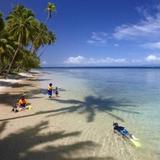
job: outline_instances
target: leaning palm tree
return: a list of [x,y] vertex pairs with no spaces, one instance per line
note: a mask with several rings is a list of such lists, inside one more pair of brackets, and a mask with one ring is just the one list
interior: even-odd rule
[[16,45],[16,41],[15,41],[11,38],[6,30],[7,29],[2,29],[4,30],[0,31],[0,73],[2,73],[6,70],[9,65],[8,66],[10,59],[11,61],[12,53],[16,52],[15,51]]
[[[48,31],[46,36],[46,40],[45,41],[46,45],[51,45],[49,44],[55,43],[56,39],[55,33],[50,31]],[[38,57],[40,58],[44,53],[44,49],[39,55]]]
[[48,2],[48,5],[46,9],[48,13],[48,17],[47,17],[46,21],[47,23],[48,19],[52,17],[52,13],[56,11],[56,7],[54,3]]
[[55,34],[52,32],[46,30],[48,30],[46,25],[45,25],[50,18],[52,17],[52,13],[56,11],[56,7],[54,3],[48,2],[47,8],[46,9],[48,13],[48,15],[45,21],[45,24],[37,22],[37,28],[36,32],[31,35],[34,35],[32,40],[31,51],[32,53],[36,53],[35,52],[39,47],[44,45],[47,44],[47,45],[55,42],[56,38]]
[[[33,53],[35,53],[36,49],[42,45],[46,44],[45,43],[44,44],[42,39],[46,39],[43,37],[45,37],[44,35],[47,29],[47,25],[46,27],[44,24],[37,21],[36,24],[37,29],[36,30],[32,35],[33,36],[32,38],[32,42],[30,51]],[[52,13],[56,11],[56,7],[54,3],[48,2],[47,8],[46,9],[48,13],[48,15],[45,21],[46,24],[48,20],[52,17]],[[53,39],[55,39],[55,34],[51,34],[54,35]],[[41,42],[43,43],[40,43]]]
[[8,31],[10,35],[12,35],[15,40],[16,40],[18,44],[16,49],[13,55],[13,57],[9,65],[7,72],[8,74],[11,70],[11,68],[13,64],[17,54],[21,48],[28,45],[30,40],[31,34],[35,28],[35,20],[34,15],[31,10],[28,9],[21,5],[17,5],[10,13],[8,17],[7,18],[7,31]]

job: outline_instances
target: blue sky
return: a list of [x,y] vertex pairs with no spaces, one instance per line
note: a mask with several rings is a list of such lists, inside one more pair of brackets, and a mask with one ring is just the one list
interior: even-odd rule
[[[55,32],[57,37],[57,40],[55,44],[41,49],[44,53],[41,58],[42,66],[125,66],[156,65],[160,65],[160,2],[157,0],[51,0],[51,2],[55,3],[57,7],[57,12],[48,22],[49,29]],[[46,16],[45,8],[47,4],[48,0],[0,0],[1,5],[0,10],[6,15],[16,3],[23,3],[28,8],[32,9],[38,19],[45,21]]]

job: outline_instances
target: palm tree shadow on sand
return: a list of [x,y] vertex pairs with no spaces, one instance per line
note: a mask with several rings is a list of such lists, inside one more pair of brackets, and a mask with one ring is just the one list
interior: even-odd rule
[[[120,117],[115,114],[112,113],[114,110],[123,112],[128,113],[139,114],[139,112],[131,111],[128,109],[125,108],[129,107],[133,107],[133,105],[129,104],[129,102],[124,99],[118,100],[114,100],[113,98],[109,98],[105,99],[100,97],[88,96],[86,97],[85,97],[84,101],[76,100],[72,99],[70,100],[54,99],[54,101],[56,101],[60,103],[69,104],[73,105],[72,106],[55,110],[53,111],[56,112],[60,112],[56,114],[69,113],[67,112],[71,113],[76,112],[80,114],[87,114],[87,122],[91,122],[94,121],[95,117],[97,112],[104,112],[106,113],[117,120],[124,122],[124,119]],[[51,116],[53,115],[48,115]]]
[[93,122],[98,112],[106,113],[110,116],[116,120],[123,122],[124,122],[124,119],[117,115],[112,112],[112,111],[116,110],[117,111],[124,112],[130,114],[139,114],[139,112],[137,112],[129,110],[130,109],[126,107],[137,107],[129,103],[129,102],[123,99],[119,100],[115,100],[112,98],[110,98],[106,99],[92,96],[88,96],[86,97],[85,97],[84,101],[77,100],[73,99],[68,100],[58,99],[51,99],[53,100],[60,103],[69,105],[69,107],[65,107],[58,109],[35,112],[35,113],[24,115],[18,115],[14,117],[2,119],[0,119],[1,122],[6,121],[24,118],[41,115],[48,114],[47,117],[55,116],[63,114],[71,113],[75,113],[82,114],[86,115],[86,118],[87,122]]
[[[64,131],[60,131],[52,133],[51,132],[43,134],[39,132],[43,131],[43,130],[48,127],[48,122],[45,121],[40,123],[35,126],[29,127],[27,127],[16,132],[17,133],[12,133],[3,138],[0,139],[0,156],[2,160],[45,160],[78,160],[116,160],[112,157],[95,157],[97,156],[84,157],[84,154],[79,154],[79,152],[83,153],[84,151],[87,152],[92,151],[98,147],[99,145],[95,143],[92,141],[87,141],[77,142],[70,144],[61,145],[57,145],[53,142],[63,139],[71,137],[79,136],[82,132],[73,132],[67,133]],[[0,125],[0,136],[6,127],[7,123],[8,122],[2,122]],[[39,145],[43,145],[43,148],[38,150],[32,148],[39,146]],[[52,144],[48,145],[45,144],[48,142],[52,142]]]

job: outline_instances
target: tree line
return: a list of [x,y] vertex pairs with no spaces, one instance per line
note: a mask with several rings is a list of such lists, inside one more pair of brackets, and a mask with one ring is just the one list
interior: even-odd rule
[[2,13],[0,13],[0,74],[5,74],[14,73],[22,71],[28,71],[32,68],[35,68],[40,66],[40,54],[38,54],[39,49],[45,46],[45,45],[49,45],[54,43],[56,39],[55,33],[49,30],[46,24],[48,20],[52,17],[52,13],[56,12],[56,8],[55,4],[48,2],[48,6],[47,6],[46,10],[48,13],[45,22],[42,22],[36,18],[33,12],[29,9],[22,5],[16,5],[10,12],[7,17],[3,17]]

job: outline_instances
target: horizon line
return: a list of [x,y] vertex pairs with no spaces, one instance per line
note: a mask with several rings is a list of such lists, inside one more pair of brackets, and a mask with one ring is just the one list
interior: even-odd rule
[[38,68],[67,68],[65,69],[70,68],[155,68],[156,70],[156,68],[159,69],[160,69],[160,66],[44,66],[42,67],[42,66]]

